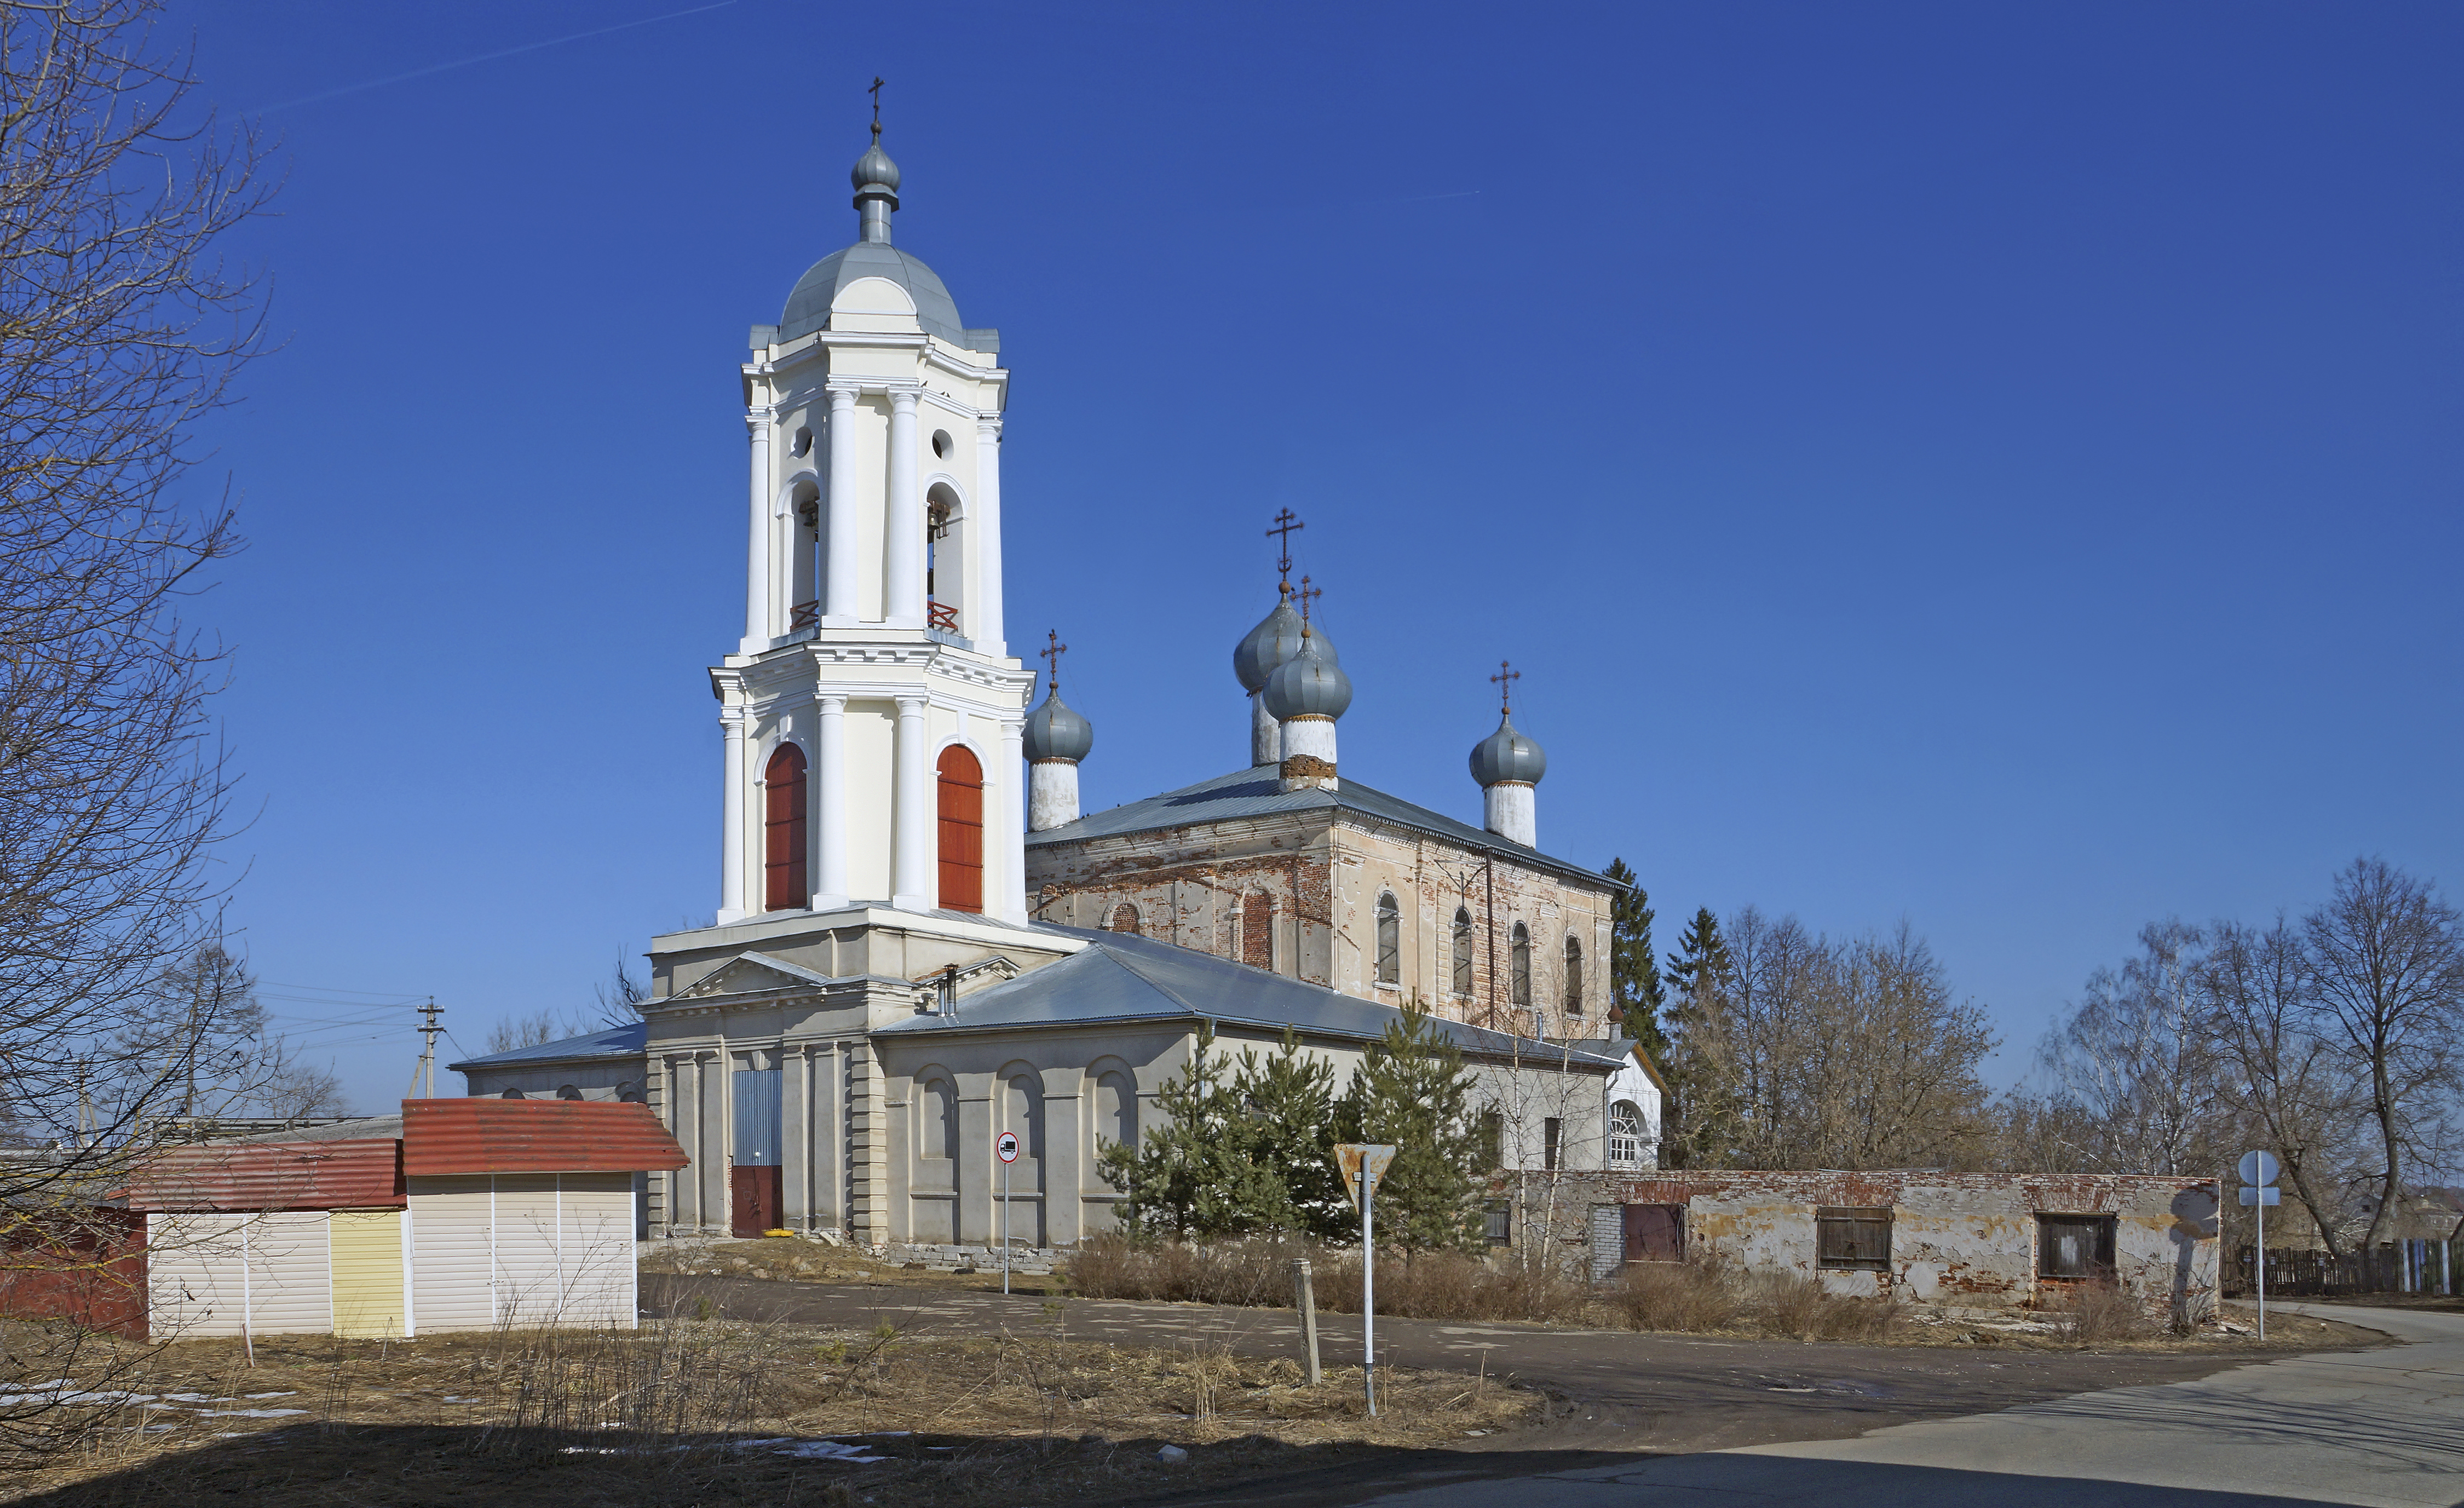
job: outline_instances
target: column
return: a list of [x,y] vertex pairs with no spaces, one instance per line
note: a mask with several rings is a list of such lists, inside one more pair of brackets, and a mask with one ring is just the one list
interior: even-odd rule
[[897,697],[897,714],[894,769],[892,906],[920,911],[932,906],[931,869],[936,856],[933,805],[933,773],[927,761],[926,702],[922,697]]
[[721,899],[716,920],[722,925],[740,919],[744,914],[746,778],[744,773],[745,713],[741,706],[725,706],[720,716],[724,741],[722,870]]
[[858,392],[852,388],[832,388],[829,393],[828,467],[825,585],[823,613],[825,627],[852,627],[859,622],[859,526],[864,492],[858,474],[856,434]]
[[815,888],[809,904],[814,911],[839,909],[848,904],[845,744],[844,718],[847,697],[825,695],[817,699],[818,724],[812,808]]
[[1000,481],[1001,419],[994,415],[978,419],[978,468],[973,545],[979,560],[979,611],[969,623],[978,650],[997,659],[1005,656]]
[[918,391],[906,389],[892,392],[888,458],[889,510],[885,548],[886,588],[884,623],[892,627],[923,627],[922,554],[924,524],[916,440]]
[[[1023,754],[1023,723],[1003,723],[1001,730],[1001,759],[995,788],[1003,794],[996,829],[988,814],[986,847],[998,866],[998,890],[989,910],[1000,919],[1022,925],[1026,921],[1023,883],[1023,849],[1025,778]],[[989,652],[1000,653],[998,645]]]
[[772,491],[770,453],[772,425],[768,409],[756,409],[747,415],[750,443],[750,524],[747,615],[743,651],[750,654],[765,648],[772,634],[770,596],[770,503]]

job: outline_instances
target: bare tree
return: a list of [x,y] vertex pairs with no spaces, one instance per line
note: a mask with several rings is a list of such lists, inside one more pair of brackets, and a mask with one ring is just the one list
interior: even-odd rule
[[0,516],[0,1094],[21,1137],[67,1143],[68,1155],[0,1162],[0,1204],[88,1182],[141,1116],[184,1091],[185,1074],[128,1072],[128,1030],[199,940],[213,841],[225,832],[230,781],[205,710],[225,671],[223,649],[182,621],[181,606],[238,542],[227,506],[184,507],[176,486],[197,462],[196,422],[230,399],[233,376],[260,347],[253,279],[217,257],[225,233],[266,203],[262,150],[252,129],[227,130],[194,103],[187,58],[157,45],[146,0],[0,5],[0,479],[8,498]]
[[2076,1150],[2079,1168],[2097,1171],[2157,1174],[2211,1171],[2221,1151],[2222,1083],[2197,977],[2207,945],[2203,929],[2171,920],[2148,925],[2140,931],[2140,952],[2117,969],[2101,968],[2090,976],[2084,996],[2053,1032],[2040,1053],[2058,1098],[2078,1107],[2071,1123],[2086,1134]]
[[294,1119],[341,1113],[345,1107],[337,1076],[306,1061],[273,1028],[273,1020],[257,998],[252,972],[218,940],[208,940],[161,973],[157,990],[133,1003],[128,1022],[100,1058],[98,1068],[117,1075],[112,1103],[139,1103],[155,1107],[151,1113],[209,1121],[232,1118]]
[[2454,1041],[2464,1016],[2464,920],[2431,886],[2374,858],[2358,859],[2338,876],[2329,903],[2305,917],[2301,929],[2323,1028],[2337,1034],[2365,1097],[2366,1113],[2384,1161],[2375,1177],[2379,1192],[2363,1244],[2375,1250],[2384,1228],[2400,1207],[2406,1160],[2445,1150],[2462,1076]]

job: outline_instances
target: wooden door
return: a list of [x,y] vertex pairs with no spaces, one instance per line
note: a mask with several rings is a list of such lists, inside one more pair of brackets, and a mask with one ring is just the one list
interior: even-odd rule
[[768,910],[803,909],[811,904],[806,878],[806,761],[795,744],[781,744],[769,761],[765,773],[764,851],[764,908]]
[[1683,1205],[1639,1204],[1623,1206],[1624,1260],[1629,1261],[1681,1261],[1683,1255]]
[[954,745],[942,753],[937,766],[937,821],[939,902],[941,908],[976,912],[983,910],[983,852],[982,773],[978,759],[965,748]]
[[752,1237],[781,1225],[781,1169],[776,1166],[737,1166],[731,1169],[731,1234],[737,1237]]

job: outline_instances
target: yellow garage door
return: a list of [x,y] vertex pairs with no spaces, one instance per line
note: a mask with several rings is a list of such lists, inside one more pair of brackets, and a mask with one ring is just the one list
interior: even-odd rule
[[409,1334],[406,1299],[403,1210],[394,1209],[332,1211],[330,1229],[334,1333],[343,1337],[396,1338]]

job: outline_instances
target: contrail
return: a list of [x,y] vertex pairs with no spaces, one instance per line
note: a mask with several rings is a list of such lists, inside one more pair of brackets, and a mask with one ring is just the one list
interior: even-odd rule
[[732,6],[737,0],[718,0],[709,4],[600,29],[535,42],[457,60],[440,63],[385,77],[351,84],[305,97],[261,107],[260,114],[315,103],[473,65]]

